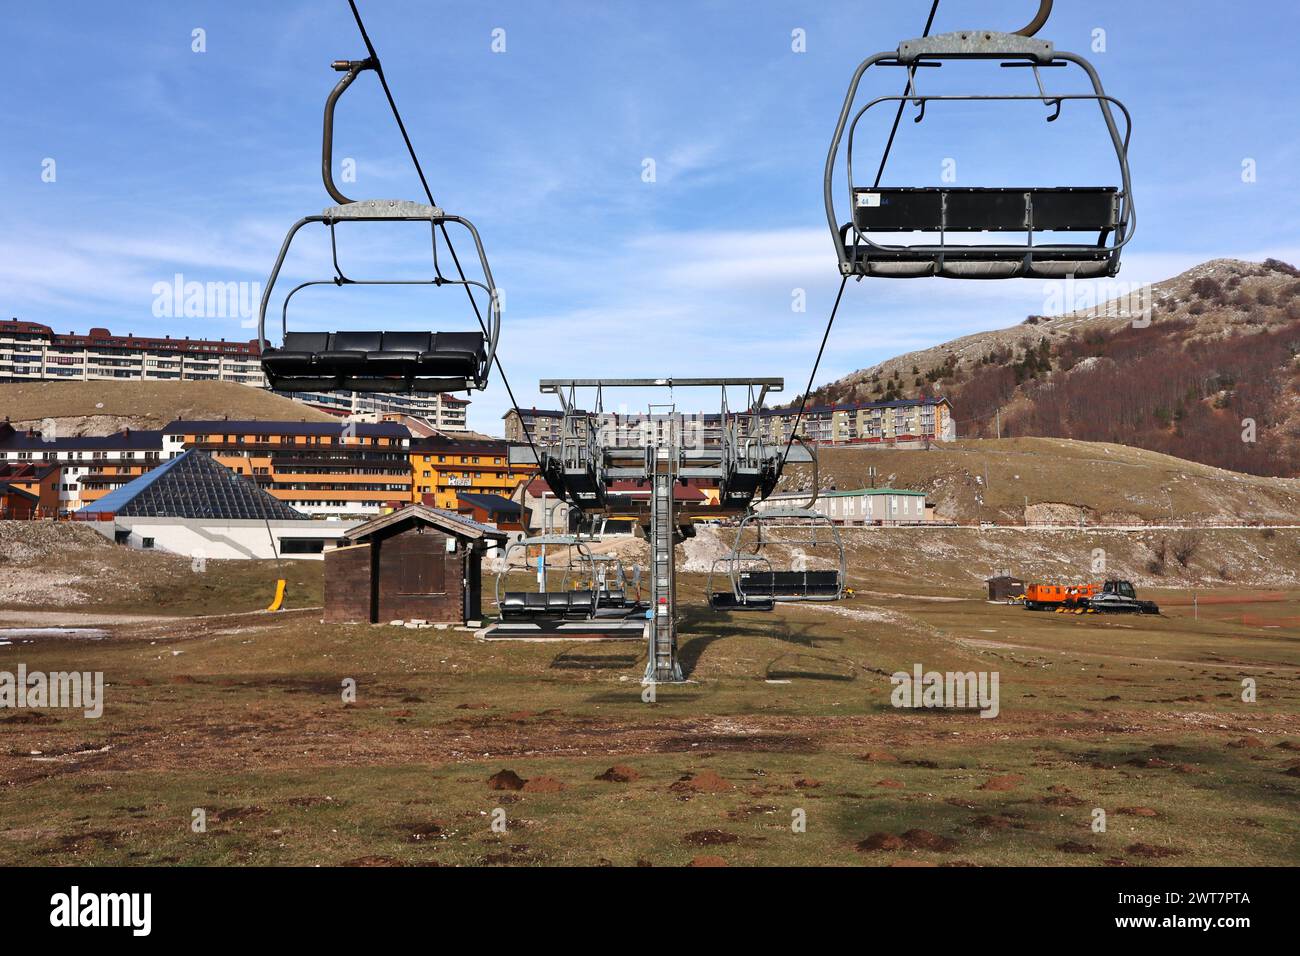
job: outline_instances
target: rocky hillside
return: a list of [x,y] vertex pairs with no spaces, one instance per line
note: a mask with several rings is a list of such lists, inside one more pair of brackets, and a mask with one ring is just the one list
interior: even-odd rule
[[1032,316],[1010,328],[967,336],[933,348],[900,356],[820,388],[813,395],[818,403],[877,400],[942,394],[953,400],[960,435],[973,437],[1012,436],[1060,437],[1131,445],[1242,472],[1279,477],[1300,474],[1300,269],[1279,261],[1214,260],[1149,288],[1150,323],[1136,322],[1129,302],[1108,303],[1054,317]]

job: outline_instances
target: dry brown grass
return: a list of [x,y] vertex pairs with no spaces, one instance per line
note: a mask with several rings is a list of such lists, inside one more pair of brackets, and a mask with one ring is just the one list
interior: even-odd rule
[[[36,382],[0,383],[0,414],[14,422],[38,424],[47,417],[58,421],[65,434],[108,434],[125,426],[140,429],[157,429],[176,419],[236,419],[306,421],[335,421],[334,417],[267,391],[229,382],[94,382]],[[79,427],[76,420],[87,420]]]

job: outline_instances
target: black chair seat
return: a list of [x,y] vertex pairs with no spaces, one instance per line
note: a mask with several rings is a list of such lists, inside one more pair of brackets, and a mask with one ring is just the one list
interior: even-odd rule
[[757,598],[750,596],[743,602],[738,600],[733,592],[728,591],[724,592],[715,592],[709,595],[709,603],[711,608],[720,611],[742,611],[769,612],[774,610],[775,602],[770,598]]
[[367,357],[367,366],[388,374],[413,374],[419,363],[421,355],[429,351],[434,335],[426,332],[384,332],[381,336],[380,350],[369,353]]
[[521,592],[506,592],[500,602],[499,608],[502,618],[515,618],[525,616],[526,610],[525,594]]
[[340,388],[380,392],[446,392],[463,390],[482,378],[488,346],[483,332],[431,333],[425,332],[359,332],[313,333],[287,332],[283,348],[264,348],[261,361],[272,388],[283,391],[309,391]]
[[626,594],[624,590],[620,589],[613,589],[609,590],[602,590],[598,598],[599,606],[606,607],[623,607],[626,602]]
[[501,617],[516,618],[539,617],[587,617],[592,610],[593,591],[579,591],[533,592],[505,592],[500,603]]
[[338,332],[331,335],[328,349],[318,354],[317,364],[321,369],[337,373],[348,374],[365,369],[368,354],[380,351],[382,340],[382,332]]
[[283,375],[312,375],[313,366],[316,356],[316,352],[306,352],[266,349],[263,354],[262,361],[264,367],[276,374]]

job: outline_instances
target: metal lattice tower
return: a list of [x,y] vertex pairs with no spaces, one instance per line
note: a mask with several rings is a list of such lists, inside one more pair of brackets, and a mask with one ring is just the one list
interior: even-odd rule
[[[565,412],[558,442],[543,446],[536,460],[528,447],[511,447],[511,464],[539,464],[541,475],[556,496],[587,514],[636,514],[646,529],[651,559],[651,606],[647,622],[648,658],[643,684],[671,683],[684,681],[677,645],[675,544],[692,531],[693,519],[740,515],[773,491],[785,462],[812,462],[806,448],[763,436],[760,419],[766,396],[783,389],[781,378],[657,379],[551,379],[540,382],[540,391],[558,396]],[[653,426],[635,440],[609,424],[609,416],[603,411],[603,392],[612,389],[698,388],[721,388],[720,413],[690,421],[672,405],[652,405],[647,421]],[[675,486],[694,482],[717,491],[713,500],[675,500]],[[743,409],[728,408],[727,388],[747,388],[749,398]],[[577,405],[579,389],[594,389],[594,403],[584,410]]]
[[674,429],[670,429],[673,435],[669,440],[647,449],[647,471],[651,477],[651,499],[649,540],[651,556],[651,617],[648,623],[649,639],[647,666],[643,684],[682,682],[683,676],[677,656],[675,569],[674,489],[677,473],[675,464],[678,458]]

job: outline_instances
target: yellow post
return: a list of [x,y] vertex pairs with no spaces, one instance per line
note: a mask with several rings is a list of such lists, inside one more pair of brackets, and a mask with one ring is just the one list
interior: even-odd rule
[[269,612],[274,612],[280,610],[285,596],[286,580],[282,578],[277,579],[275,595],[271,604],[266,610]]

